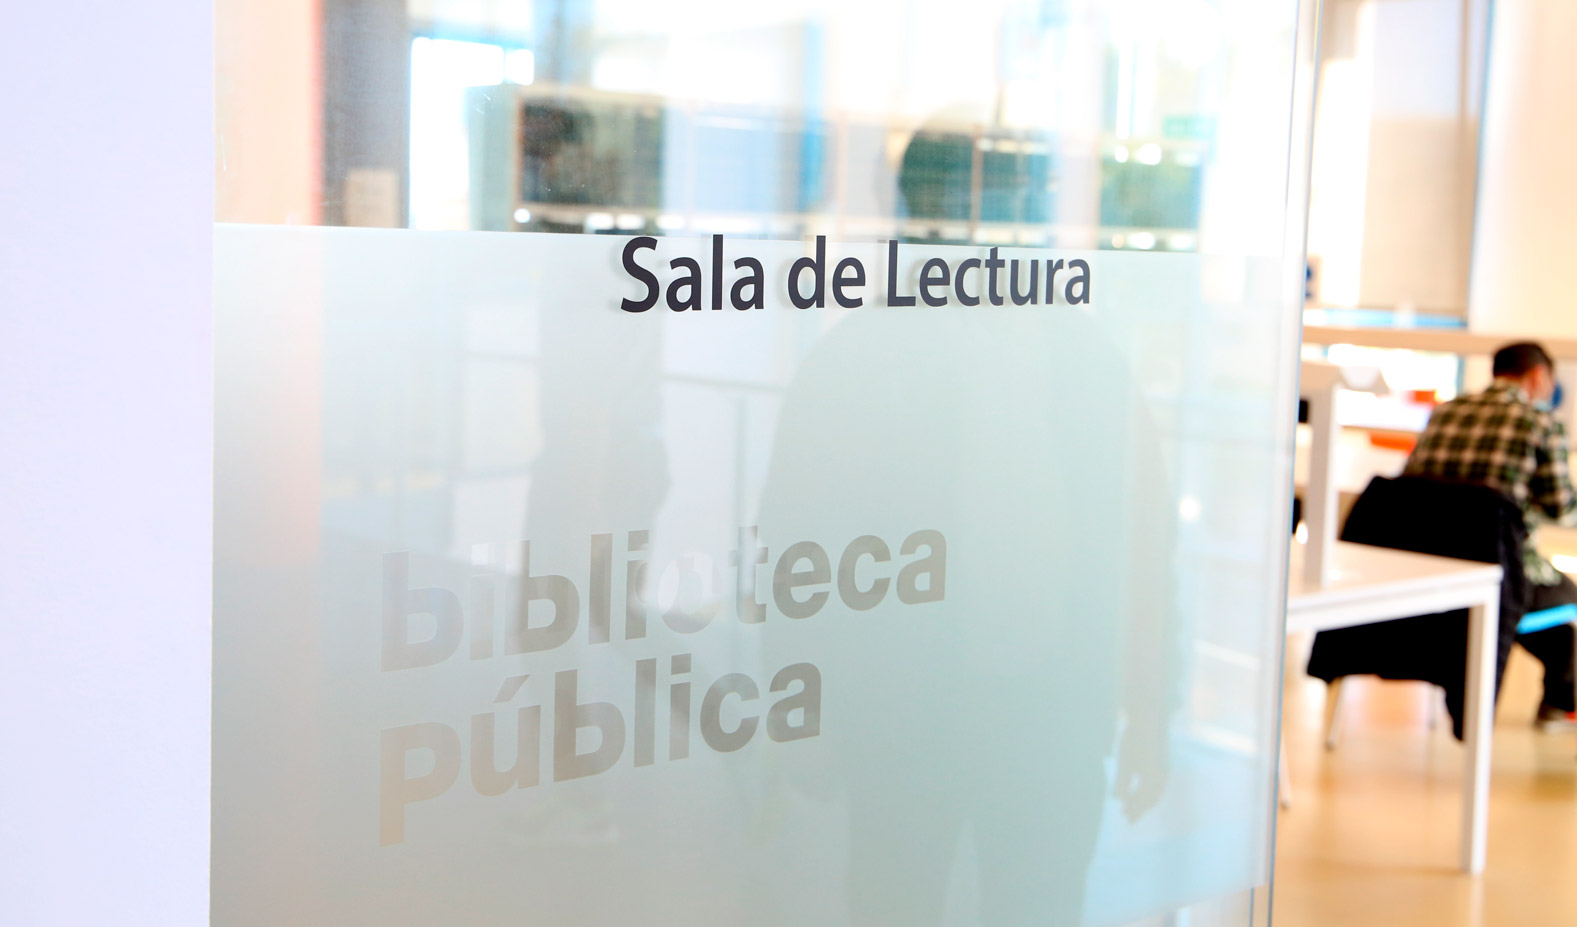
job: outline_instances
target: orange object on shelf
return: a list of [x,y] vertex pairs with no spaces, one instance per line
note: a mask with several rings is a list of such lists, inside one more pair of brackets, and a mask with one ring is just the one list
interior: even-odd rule
[[1371,430],[1368,436],[1369,442],[1374,447],[1411,453],[1416,445],[1417,435],[1408,432],[1378,431]]
[[1407,398],[1409,402],[1433,407],[1438,404],[1437,391],[1432,389],[1416,389],[1407,391]]

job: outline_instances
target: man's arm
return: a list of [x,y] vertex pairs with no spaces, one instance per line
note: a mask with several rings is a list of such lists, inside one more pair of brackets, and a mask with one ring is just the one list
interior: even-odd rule
[[1572,485],[1568,456],[1568,441],[1564,427],[1559,421],[1551,421],[1544,440],[1536,448],[1536,470],[1530,487],[1532,504],[1544,515],[1553,521],[1568,522],[1577,514],[1577,494]]

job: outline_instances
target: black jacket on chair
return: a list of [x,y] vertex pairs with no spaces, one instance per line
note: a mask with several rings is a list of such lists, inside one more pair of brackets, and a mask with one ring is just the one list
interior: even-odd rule
[[[1357,501],[1341,533],[1341,540],[1466,560],[1500,564],[1504,571],[1500,605],[1496,679],[1497,695],[1518,623],[1525,612],[1530,594],[1521,556],[1527,533],[1521,512],[1512,500],[1491,488],[1404,476],[1396,479],[1374,478]],[[1328,682],[1346,675],[1373,674],[1387,679],[1427,681],[1443,688],[1457,739],[1463,736],[1468,612],[1464,609],[1317,633],[1308,663],[1308,675]]]

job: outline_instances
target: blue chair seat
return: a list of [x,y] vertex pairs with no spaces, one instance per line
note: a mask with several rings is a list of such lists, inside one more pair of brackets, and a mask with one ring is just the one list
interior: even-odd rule
[[1577,604],[1564,604],[1548,609],[1527,613],[1519,622],[1516,629],[1518,634],[1527,634],[1548,629],[1577,620]]

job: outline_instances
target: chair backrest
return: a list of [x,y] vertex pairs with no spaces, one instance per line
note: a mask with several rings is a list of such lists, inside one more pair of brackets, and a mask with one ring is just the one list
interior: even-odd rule
[[1341,533],[1342,540],[1461,559],[1502,564],[1515,584],[1526,584],[1520,553],[1527,536],[1522,514],[1513,500],[1497,491],[1484,486],[1414,477],[1375,478],[1371,481],[1353,507]]

